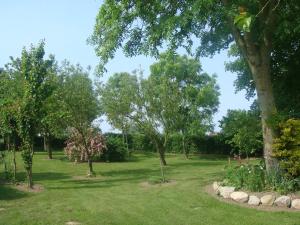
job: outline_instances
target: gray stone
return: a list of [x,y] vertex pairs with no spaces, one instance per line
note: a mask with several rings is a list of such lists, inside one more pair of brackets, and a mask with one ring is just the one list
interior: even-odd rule
[[273,204],[275,200],[275,196],[270,194],[266,195],[262,197],[261,196],[260,202],[261,200],[262,205],[267,205],[269,206],[273,205]]
[[296,209],[300,209],[300,199],[294,199],[293,201],[292,199],[291,207]]
[[281,196],[279,197],[274,201],[274,205],[282,207],[290,207],[291,203],[291,198],[288,196]]
[[249,198],[248,204],[251,205],[258,206],[260,204],[260,200],[257,196],[253,195],[250,195]]
[[70,221],[65,223],[67,224],[65,225],[81,225],[81,223],[74,221]]
[[225,186],[223,187],[221,187],[219,188],[220,194],[223,198],[230,198],[230,194],[235,191],[235,187]]
[[247,193],[240,191],[236,191],[238,192],[232,192],[230,195],[231,199],[233,199],[235,201],[243,203],[247,202],[249,198],[249,195]]

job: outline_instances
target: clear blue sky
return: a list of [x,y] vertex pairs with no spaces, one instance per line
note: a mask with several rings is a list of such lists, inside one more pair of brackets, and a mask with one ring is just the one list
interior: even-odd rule
[[[44,38],[46,42],[46,54],[54,53],[58,61],[67,59],[73,63],[79,63],[84,67],[91,65],[94,69],[98,62],[97,58],[92,47],[87,45],[86,41],[88,37],[92,32],[98,10],[102,1],[97,0],[0,0],[0,24],[1,30],[0,53],[0,68],[9,61],[9,56],[19,57],[23,46],[28,47],[31,43],[35,44]],[[214,118],[217,130],[219,120],[225,115],[228,109],[248,109],[251,103],[246,100],[243,93],[235,94],[233,84],[236,75],[224,71],[224,61],[228,60],[225,52],[222,53],[212,58],[205,58],[201,59],[203,70],[211,74],[215,73],[218,77],[218,82],[221,91],[219,111]],[[115,57],[107,66],[108,71],[103,78],[106,78],[115,72],[125,71],[130,72],[140,67],[145,71],[146,76],[149,71],[149,66],[154,62],[154,58],[147,58],[143,56],[132,58],[125,58],[121,51],[118,51]],[[109,131],[110,127],[104,122],[101,126],[103,131]]]

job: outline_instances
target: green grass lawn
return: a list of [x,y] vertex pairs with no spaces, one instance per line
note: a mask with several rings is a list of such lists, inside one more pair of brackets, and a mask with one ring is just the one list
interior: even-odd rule
[[[222,202],[209,195],[203,190],[204,186],[221,177],[223,169],[227,159],[201,158],[194,157],[190,160],[185,160],[182,156],[168,155],[167,160],[166,175],[168,179],[175,180],[175,184],[164,186],[153,186],[145,187],[140,183],[160,177],[159,160],[152,154],[135,154],[133,161],[121,163],[94,163],[94,168],[97,174],[97,179],[80,179],[87,171],[87,164],[74,164],[66,161],[62,154],[55,153],[53,160],[47,160],[45,153],[37,153],[34,157],[34,182],[43,185],[45,189],[39,193],[28,193],[17,191],[9,186],[0,185],[0,208],[5,208],[0,214],[0,225],[33,225],[37,224],[48,225],[62,225],[69,221],[76,221],[86,225],[91,224],[103,225],[114,224],[127,225],[131,224],[138,225],[146,225],[150,224],[157,225],[198,225],[202,224],[209,225],[245,225],[249,224],[264,225],[293,225],[300,224],[300,212],[269,212],[256,210]],[[20,162],[18,168],[20,178],[25,176]]]

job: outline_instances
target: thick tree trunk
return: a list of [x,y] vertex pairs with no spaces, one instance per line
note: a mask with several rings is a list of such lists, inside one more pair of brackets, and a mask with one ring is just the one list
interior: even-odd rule
[[277,166],[278,163],[276,159],[272,157],[272,148],[274,136],[274,131],[270,124],[270,120],[275,113],[276,113],[276,109],[271,80],[270,68],[268,64],[261,63],[257,65],[253,65],[249,64],[255,84],[257,93],[258,101],[260,107],[261,113],[262,126],[264,146],[264,155],[267,172],[268,171]]
[[48,134],[45,134],[43,140],[44,138],[44,152],[45,150],[48,154],[48,159],[52,159],[53,158],[52,155],[52,149],[50,147],[50,138]]

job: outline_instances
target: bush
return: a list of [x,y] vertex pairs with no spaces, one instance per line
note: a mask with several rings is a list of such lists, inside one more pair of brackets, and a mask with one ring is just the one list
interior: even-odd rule
[[286,172],[284,176],[288,176],[291,180],[291,178],[295,178],[300,176],[300,120],[290,119],[285,122],[279,124],[279,137],[275,139],[273,147],[274,155],[279,161],[281,168]]
[[265,174],[263,166],[259,165],[242,165],[240,166],[227,168],[226,179],[226,183],[232,185],[238,189],[242,189],[243,188],[252,191],[261,191],[264,189],[265,185]]
[[276,191],[282,194],[285,194],[296,191],[299,187],[299,179],[292,179],[285,176],[283,172],[280,168],[276,168],[270,171],[271,172],[266,172],[264,165],[262,163],[259,165],[244,165],[233,167],[231,166],[226,169],[225,184],[232,185],[238,189],[246,189],[252,191],[256,191],[271,190]]
[[296,179],[290,178],[292,177],[287,177],[285,173],[281,168],[277,167],[278,168],[273,168],[270,172],[266,173],[266,189],[270,189],[276,191],[277,191],[282,194],[287,194],[287,193],[296,191],[299,187],[299,181],[296,177]]
[[106,151],[102,154],[100,159],[103,161],[112,162],[119,162],[124,161],[126,160],[127,152],[125,144],[123,142],[122,136],[108,133],[108,134],[103,135],[105,136],[106,146]]
[[149,137],[143,134],[139,133],[134,133],[130,135],[129,136],[129,141],[130,139],[129,146],[130,144],[130,149],[137,151],[146,151],[155,152],[156,150],[155,146],[154,146]]

